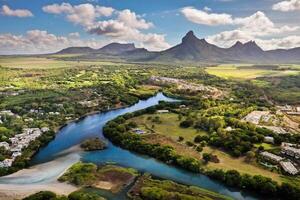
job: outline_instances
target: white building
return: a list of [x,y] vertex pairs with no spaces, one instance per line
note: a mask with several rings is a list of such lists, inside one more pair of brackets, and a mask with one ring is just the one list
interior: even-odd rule
[[288,174],[295,175],[299,172],[295,166],[289,161],[281,161],[280,164],[284,171],[288,173]]
[[295,148],[291,146],[283,146],[281,150],[282,152],[283,153],[287,155],[291,156],[297,159],[299,159],[300,157],[300,149]]
[[275,144],[274,143],[274,138],[269,136],[265,136],[267,137],[264,137],[264,142],[269,143]]
[[157,113],[161,114],[164,113],[169,113],[169,110],[157,110]]
[[41,128],[43,129],[35,128],[29,128],[23,129],[23,133],[15,135],[14,137],[10,138],[9,139],[11,143],[11,145],[7,144],[9,143],[1,142],[0,145],[1,145],[6,147],[7,149],[8,150],[12,152],[12,154],[11,159],[5,159],[4,161],[0,162],[0,167],[10,167],[15,159],[17,157],[22,155],[22,150],[27,147],[29,146],[30,142],[35,140],[37,138],[42,135],[42,133],[46,132],[50,129],[46,127]]
[[13,163],[13,159],[6,159],[1,162],[0,163],[0,167],[5,167],[3,168],[11,167],[12,163]]
[[274,163],[278,163],[284,159],[284,158],[281,157],[271,153],[264,151],[265,152],[261,152],[260,155],[265,159],[270,161]]
[[9,148],[9,144],[6,142],[0,142],[0,147],[4,147],[7,151]]

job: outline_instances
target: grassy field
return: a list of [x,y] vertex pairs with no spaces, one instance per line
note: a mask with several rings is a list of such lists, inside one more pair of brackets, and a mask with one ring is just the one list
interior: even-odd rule
[[135,89],[131,89],[130,92],[131,93],[137,96],[142,98],[145,97],[147,98],[154,95],[155,93],[159,91],[160,87],[151,85],[143,85],[139,86],[139,87]]
[[[147,130],[151,129],[156,133],[170,137],[175,140],[177,140],[179,136],[185,137],[183,138],[188,141],[193,141],[196,135],[207,134],[203,131],[198,131],[193,128],[182,128],[179,126],[180,122],[178,118],[178,115],[173,113],[166,113],[164,114],[160,114],[144,115],[131,119],[131,120],[136,122],[141,128]],[[151,120],[158,116],[160,121],[160,123],[156,123]],[[151,117],[151,119],[148,118]]]
[[[43,57],[23,56],[1,56],[0,59],[0,66],[11,68],[16,68],[37,69],[44,69],[59,68],[76,67],[94,65],[112,65],[116,66],[121,65],[128,65],[130,64],[122,63],[115,63],[107,61],[67,61]],[[58,57],[53,57],[56,58],[65,58],[71,55],[61,55]]]
[[252,69],[248,66],[242,65],[244,66],[228,65],[219,65],[221,66],[205,68],[207,73],[228,79],[254,79],[258,77],[267,76],[281,76],[294,75],[299,74],[299,71],[297,71],[297,66],[295,66],[295,70],[288,70],[282,71],[266,69],[252,68]]
[[206,167],[209,169],[218,169],[229,170],[234,169],[238,171],[243,174],[243,173],[247,173],[253,175],[261,175],[272,178],[274,180],[280,183],[284,181],[284,176],[281,175],[276,172],[272,172],[257,165],[253,163],[249,163],[245,162],[245,157],[235,158],[232,157],[226,153],[217,149],[209,147],[205,147],[203,151],[203,152],[207,153],[211,153],[215,155],[219,158],[220,162],[218,163],[209,162]]
[[[143,175],[137,180],[135,184],[130,190],[128,194],[131,198],[129,199],[137,200],[146,198],[144,199],[183,199],[204,200],[227,200],[232,199],[228,197],[199,187],[182,185],[172,181],[164,180],[159,180],[151,178],[151,176],[147,175]],[[154,198],[159,197],[161,198]]]

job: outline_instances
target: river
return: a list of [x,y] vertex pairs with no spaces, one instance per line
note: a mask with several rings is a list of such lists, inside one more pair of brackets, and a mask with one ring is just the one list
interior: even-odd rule
[[39,151],[33,158],[31,162],[33,168],[39,168],[30,171],[30,169],[21,174],[16,173],[5,177],[0,177],[0,184],[18,184],[22,185],[39,184],[39,185],[49,183],[55,180],[72,164],[80,160],[87,162],[92,162],[98,164],[103,164],[109,162],[117,164],[126,167],[134,168],[142,172],[147,172],[157,177],[173,180],[180,183],[197,186],[217,192],[234,198],[240,200],[253,200],[257,198],[250,194],[235,190],[213,180],[204,175],[192,173],[163,163],[155,159],[128,151],[120,148],[108,142],[108,148],[101,151],[87,152],[83,152],[76,148],[84,139],[99,137],[105,139],[102,132],[103,126],[109,121],[128,112],[132,112],[152,106],[156,105],[161,101],[177,101],[163,95],[161,92],[156,95],[146,100],[141,100],[132,106],[92,115],[86,117],[77,122],[73,122],[60,129],[53,141]]

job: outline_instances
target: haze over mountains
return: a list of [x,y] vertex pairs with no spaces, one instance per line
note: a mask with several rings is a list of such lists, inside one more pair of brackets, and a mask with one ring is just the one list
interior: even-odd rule
[[130,61],[141,61],[164,62],[191,62],[214,63],[237,63],[241,62],[245,63],[300,63],[300,47],[291,49],[280,49],[265,51],[256,44],[255,41],[250,41],[246,43],[237,42],[231,48],[222,48],[209,43],[204,39],[199,39],[194,35],[193,31],[189,31],[182,39],[181,43],[164,51],[156,52],[151,52],[143,48],[136,48],[133,43],[126,44],[114,43],[109,44],[99,49],[93,49],[89,47],[69,47],[58,52],[55,54],[84,54],[80,57],[87,58],[115,58],[124,59]]

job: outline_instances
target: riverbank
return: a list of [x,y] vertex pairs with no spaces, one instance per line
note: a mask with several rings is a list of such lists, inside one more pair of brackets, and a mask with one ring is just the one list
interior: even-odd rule
[[78,188],[69,184],[56,182],[54,182],[50,184],[34,185],[19,185],[11,184],[1,185],[0,183],[0,199],[7,200],[12,200],[21,199],[25,197],[41,191],[52,191],[60,195],[67,195],[77,190]]
[[0,199],[11,200],[20,199],[40,191],[46,190],[50,190],[58,194],[63,195],[67,195],[72,192],[73,192],[79,188],[70,184],[64,183],[57,181],[57,177],[61,176],[72,165],[80,160],[79,154],[81,150],[79,146],[76,146],[60,153],[59,158],[53,161],[33,166],[29,168],[21,170],[15,173],[0,178]]

